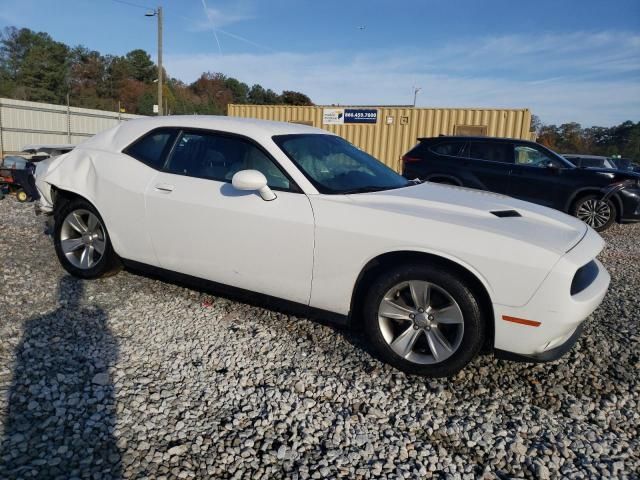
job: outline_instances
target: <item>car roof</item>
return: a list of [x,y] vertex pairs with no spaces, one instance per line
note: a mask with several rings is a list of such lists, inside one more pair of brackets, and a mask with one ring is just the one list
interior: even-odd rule
[[560,155],[562,155],[566,157],[576,157],[580,158],[589,159],[600,160],[609,159],[609,157],[605,156],[592,155],[580,154],[568,153],[564,153]]
[[480,141],[503,142],[511,142],[515,141],[525,143],[534,144],[536,143],[531,141],[515,138],[496,137],[484,136],[463,136],[445,135],[441,135],[437,137],[419,137],[418,140],[422,142],[423,141],[453,140],[460,141]]
[[171,115],[173,116],[149,117],[125,121],[111,129],[96,135],[81,144],[78,148],[86,148],[111,151],[118,151],[124,148],[141,136],[154,129],[165,127],[203,129],[241,135],[258,139],[276,135],[299,134],[318,134],[333,135],[331,132],[302,124],[245,118],[207,115]]

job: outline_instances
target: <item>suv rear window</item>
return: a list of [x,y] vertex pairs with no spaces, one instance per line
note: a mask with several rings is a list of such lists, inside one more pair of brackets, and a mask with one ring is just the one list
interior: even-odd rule
[[469,157],[474,159],[485,160],[507,163],[514,163],[513,151],[513,147],[510,143],[487,142],[470,142],[469,147]]
[[465,144],[464,142],[444,142],[436,145],[431,148],[432,152],[442,155],[455,156],[460,156],[464,148]]

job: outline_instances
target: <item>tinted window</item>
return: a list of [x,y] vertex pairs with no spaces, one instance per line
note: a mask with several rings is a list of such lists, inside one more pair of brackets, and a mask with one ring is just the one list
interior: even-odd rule
[[290,189],[290,182],[281,170],[263,152],[250,142],[240,138],[215,134],[195,132],[186,132],[181,135],[167,165],[167,171],[184,175],[221,181],[230,182],[234,174],[241,170],[250,169],[258,170],[264,174],[270,187],[278,189]]
[[432,151],[440,155],[457,156],[461,155],[462,151],[465,144],[464,142],[444,142],[446,143],[441,143],[432,147]]
[[335,194],[342,193],[358,193],[367,191],[384,190],[408,186],[410,182],[370,155],[338,136],[318,134],[303,134],[301,135],[288,135],[272,137],[276,143],[300,169],[321,193]]
[[518,165],[546,168],[550,165],[562,167],[563,165],[546,153],[530,146],[522,145],[515,145],[515,163]]
[[512,145],[508,143],[488,142],[470,142],[469,147],[469,157],[476,159],[493,161],[507,163],[513,163]]
[[162,167],[165,158],[172,145],[174,139],[177,133],[176,129],[160,129],[151,132],[141,138],[125,149],[124,153],[154,168],[158,169]]

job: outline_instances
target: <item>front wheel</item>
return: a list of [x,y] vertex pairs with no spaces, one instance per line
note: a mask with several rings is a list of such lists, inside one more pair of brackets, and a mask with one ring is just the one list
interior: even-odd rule
[[601,196],[597,195],[588,195],[577,200],[574,205],[572,213],[574,216],[581,220],[594,229],[599,232],[604,231],[612,225],[616,217],[616,207],[610,199],[603,200]]
[[412,266],[400,267],[382,275],[374,282],[365,298],[364,319],[366,334],[372,347],[382,360],[407,373],[435,377],[452,376],[468,364],[479,352],[484,342],[485,328],[479,301],[466,283],[447,269],[435,266]]
[[101,217],[94,207],[84,199],[75,199],[63,205],[55,215],[54,236],[54,242],[56,253],[63,267],[74,276],[86,279],[92,279],[102,277],[115,270],[119,264],[117,256],[113,250],[108,233]]

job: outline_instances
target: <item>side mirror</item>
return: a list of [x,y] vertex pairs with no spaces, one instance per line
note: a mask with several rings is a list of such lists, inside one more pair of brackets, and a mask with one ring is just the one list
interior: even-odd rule
[[266,201],[270,201],[277,198],[274,192],[268,187],[266,178],[264,174],[257,170],[252,170],[241,170],[234,174],[232,178],[232,186],[238,190],[245,191],[258,191],[262,199]]
[[554,170],[558,170],[559,169],[552,161],[548,161],[544,164],[545,168],[546,168]]

